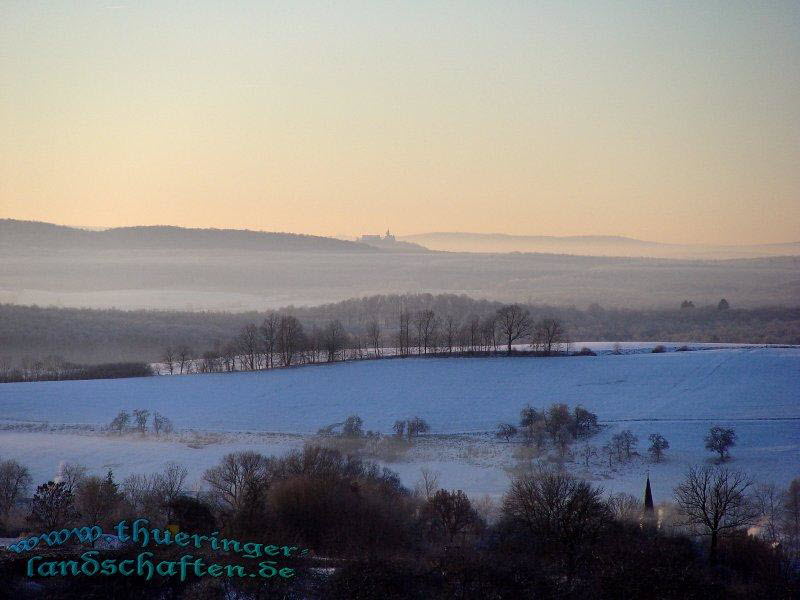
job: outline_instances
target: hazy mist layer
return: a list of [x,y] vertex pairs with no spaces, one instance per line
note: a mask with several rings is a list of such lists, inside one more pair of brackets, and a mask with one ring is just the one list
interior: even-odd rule
[[322,304],[363,295],[415,292],[438,293],[464,293],[476,298],[582,306],[595,302],[616,307],[677,307],[684,298],[699,304],[714,304],[724,296],[735,306],[794,305],[800,297],[800,257],[708,261],[593,257],[546,254],[485,254],[425,252],[391,252],[351,242],[297,235],[174,229],[130,229],[107,232],[89,232],[44,224],[0,221],[0,302],[85,307],[259,310],[290,305]]

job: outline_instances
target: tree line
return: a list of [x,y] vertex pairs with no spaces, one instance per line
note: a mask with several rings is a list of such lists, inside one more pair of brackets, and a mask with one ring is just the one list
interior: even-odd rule
[[[223,345],[249,323],[261,324],[268,314],[261,312],[241,313],[59,308],[0,304],[0,371],[55,359],[65,362],[92,364],[111,362],[160,362],[165,348],[186,346],[201,351]],[[714,305],[680,309],[678,299],[673,309],[630,309],[601,306],[588,300],[582,308],[523,303],[534,321],[552,317],[565,324],[574,340],[601,341],[662,341],[800,344],[800,307],[741,308],[729,297],[728,308],[723,310]],[[379,295],[310,307],[286,307],[276,312],[295,315],[308,333],[315,326],[320,329],[337,319],[348,332],[364,336],[371,321],[377,321],[383,333],[397,329],[399,312],[412,314],[431,309],[436,315],[449,316],[462,325],[475,315],[483,319],[495,313],[503,304],[454,294],[403,294],[399,295]]]
[[0,383],[22,382],[29,381],[51,381],[124,378],[133,377],[145,377],[154,375],[153,370],[149,364],[140,362],[110,363],[104,363],[93,365],[79,365],[66,362],[59,357],[49,356],[43,360],[29,361],[23,361],[21,365],[16,367],[0,363]]
[[[201,489],[188,490],[186,469],[172,462],[157,474],[133,474],[118,482],[111,471],[97,477],[78,464],[63,464],[57,477],[38,486],[26,503],[32,481],[26,468],[13,460],[0,461],[0,535],[11,536],[26,532],[44,532],[90,523],[108,530],[121,519],[147,518],[152,527],[269,543],[285,543],[312,551],[304,560],[293,563],[297,576],[288,587],[253,580],[158,577],[149,582],[133,577],[56,577],[35,580],[47,597],[109,597],[110,591],[146,598],[274,597],[337,598],[413,597],[426,598],[614,598],[629,597],[788,598],[800,593],[800,477],[783,487],[756,484],[744,474],[721,466],[692,467],[667,500],[655,506],[623,493],[611,495],[557,467],[538,466],[516,476],[499,502],[439,487],[437,474],[426,470],[413,490],[402,485],[397,474],[372,462],[328,448],[311,445],[278,458],[247,450],[229,454],[203,473]],[[24,576],[26,555],[5,554],[0,561],[0,576],[9,591],[31,581]],[[68,544],[47,551],[53,557],[75,558],[88,548]],[[125,546],[103,550],[103,557],[131,557],[141,549]],[[180,549],[150,547],[157,559]]]
[[165,372],[176,375],[191,372],[217,372],[241,370],[257,370],[354,359],[440,355],[473,355],[526,353],[547,356],[565,353],[569,345],[565,325],[559,319],[545,318],[534,321],[529,310],[517,304],[502,305],[494,312],[483,317],[472,315],[462,320],[427,309],[412,312],[403,310],[398,313],[394,326],[386,327],[377,319],[371,319],[360,329],[348,330],[339,319],[333,319],[321,325],[313,324],[307,329],[295,315],[284,313],[269,313],[260,324],[250,323],[244,325],[237,336],[223,344],[216,344],[214,348],[198,353],[186,345],[166,348],[161,357]]

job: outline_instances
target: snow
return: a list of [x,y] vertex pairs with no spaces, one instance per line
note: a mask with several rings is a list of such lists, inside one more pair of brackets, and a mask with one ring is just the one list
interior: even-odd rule
[[[649,468],[656,495],[668,495],[689,465],[707,461],[710,456],[703,448],[703,437],[711,425],[734,426],[739,437],[730,466],[748,471],[760,480],[785,484],[800,473],[800,347],[725,347],[691,344],[702,351],[655,354],[642,352],[648,345],[624,344],[625,354],[578,357],[415,358],[352,362],[268,371],[107,380],[5,384],[0,387],[0,457],[15,458],[31,467],[36,482],[51,478],[62,460],[81,462],[100,474],[111,467],[119,478],[134,472],[147,473],[159,470],[170,459],[187,465],[194,481],[226,452],[246,448],[277,455],[302,445],[301,436],[358,413],[368,429],[389,432],[394,420],[418,415],[430,423],[433,435],[421,442],[400,462],[390,464],[409,486],[415,483],[423,466],[440,472],[440,485],[463,489],[473,495],[500,495],[507,486],[517,444],[500,442],[488,434],[500,422],[517,422],[520,409],[529,403],[538,408],[556,402],[583,405],[597,413],[605,428],[589,443],[599,447],[614,433],[629,428],[640,438],[640,451],[644,453],[649,433],[660,432],[671,442],[665,463],[651,464],[643,458],[611,471],[600,457],[586,471],[578,457],[568,468],[609,490],[640,494],[645,473]],[[136,408],[158,411],[172,419],[180,434],[164,439],[113,436],[100,430],[118,411]],[[611,344],[596,349],[610,350]]]
[[303,439],[297,436],[271,436],[249,435],[226,436],[215,443],[200,446],[189,439],[170,439],[142,438],[137,435],[120,436],[51,432],[32,432],[8,430],[0,432],[0,458],[16,460],[28,467],[36,484],[52,479],[56,476],[61,461],[73,462],[87,466],[91,474],[104,475],[110,468],[118,481],[133,473],[148,474],[160,471],[170,462],[176,462],[187,467],[189,471],[189,487],[197,490],[203,472],[220,461],[225,454],[241,450],[253,450],[267,454],[281,455],[292,449],[302,447]]

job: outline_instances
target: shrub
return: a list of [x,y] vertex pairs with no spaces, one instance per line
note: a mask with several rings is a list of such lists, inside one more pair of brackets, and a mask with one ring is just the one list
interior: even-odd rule
[[363,420],[357,415],[352,415],[347,417],[342,428],[341,436],[351,438],[360,438],[364,436],[363,427]]
[[386,436],[376,435],[367,438],[366,442],[363,448],[363,454],[368,457],[387,462],[393,462],[401,459],[411,446],[409,442],[403,438],[395,436]]
[[272,517],[264,523],[280,530],[284,535],[321,552],[335,551],[337,556],[351,556],[409,546],[415,504],[409,491],[401,486],[396,474],[375,464],[331,450],[317,447],[305,447],[302,452],[293,452],[277,462],[274,470],[275,476],[269,489],[269,501]]
[[97,379],[116,378],[145,377],[153,375],[153,371],[149,364],[137,362],[129,362],[125,363],[109,363],[83,367],[80,368],[74,379]]
[[508,443],[512,437],[514,437],[517,433],[517,429],[514,425],[506,423],[502,423],[498,425],[497,433],[496,431],[495,436],[500,439],[504,439]]

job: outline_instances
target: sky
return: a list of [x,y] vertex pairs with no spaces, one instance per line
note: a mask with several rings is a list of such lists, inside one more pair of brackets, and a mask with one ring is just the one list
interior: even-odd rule
[[800,240],[800,3],[793,1],[476,1],[320,2],[116,0],[76,2],[5,0],[0,5],[0,216],[84,226],[170,225],[255,229],[333,235],[392,232],[464,231],[543,235],[621,235],[672,243],[768,243]]

